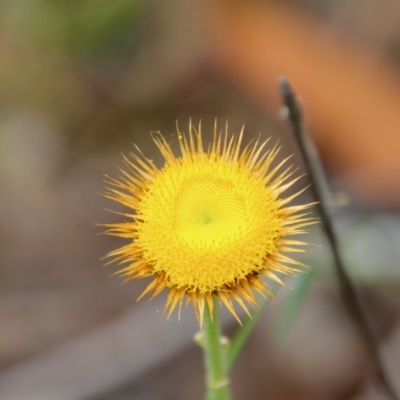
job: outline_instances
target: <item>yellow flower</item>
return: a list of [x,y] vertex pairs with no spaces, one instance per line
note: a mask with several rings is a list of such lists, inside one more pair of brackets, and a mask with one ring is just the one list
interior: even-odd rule
[[128,280],[149,277],[153,278],[140,297],[152,292],[152,299],[167,287],[169,292],[165,306],[169,317],[178,304],[180,309],[184,298],[193,303],[196,315],[201,325],[206,301],[212,311],[214,294],[239,321],[233,305],[233,299],[248,313],[245,301],[252,306],[256,305],[255,292],[271,294],[263,279],[263,275],[282,283],[276,273],[288,274],[298,270],[303,264],[286,256],[284,252],[300,252],[304,242],[287,238],[303,232],[302,228],[315,222],[304,211],[312,204],[287,206],[300,192],[282,199],[281,195],[301,177],[291,179],[293,172],[291,167],[281,171],[284,160],[274,167],[270,167],[279,150],[276,146],[266,152],[267,141],[260,144],[259,140],[241,149],[243,130],[238,136],[229,136],[227,130],[219,135],[215,126],[213,141],[209,146],[204,147],[200,127],[197,132],[190,124],[187,137],[178,132],[180,155],[175,155],[171,147],[160,134],[153,139],[166,162],[161,169],[139,152],[123,158],[129,171],[122,171],[122,176],[117,179],[108,178],[106,182],[112,186],[105,196],[132,209],[134,213],[122,214],[129,220],[108,225],[108,234],[130,239],[128,244],[108,254],[115,261],[129,264],[117,272]]

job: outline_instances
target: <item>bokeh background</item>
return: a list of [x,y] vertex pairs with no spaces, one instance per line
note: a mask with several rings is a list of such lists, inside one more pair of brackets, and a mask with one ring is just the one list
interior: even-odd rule
[[[271,136],[282,144],[282,156],[298,152],[282,115],[277,80],[285,74],[303,99],[309,131],[319,150],[333,190],[347,193],[349,204],[334,209],[336,224],[349,271],[360,292],[379,340],[388,374],[400,394],[400,214],[400,3],[396,0],[341,1],[311,0],[270,1],[240,0],[147,1],[131,0],[4,0],[0,2],[0,398],[4,400],[196,400],[204,396],[202,355],[191,339],[199,328],[189,308],[178,323],[176,315],[167,322],[162,314],[163,298],[135,303],[146,282],[122,283],[100,259],[105,253],[121,245],[121,241],[103,235],[95,223],[115,222],[118,217],[104,209],[120,209],[102,196],[104,174],[118,175],[122,153],[130,153],[135,142],[148,156],[158,160],[150,133],[159,130],[174,143],[177,122],[184,132],[190,117],[196,125],[201,120],[204,134],[210,135],[216,118],[223,127],[228,120],[231,133],[245,125],[246,138]],[[371,384],[371,371],[362,345],[340,299],[331,258],[321,231],[316,227],[306,239],[322,246],[311,247],[305,258],[314,272],[289,282],[268,305],[231,373],[234,399],[275,400],[385,399]],[[225,333],[233,334],[238,324],[225,314]],[[302,168],[298,155],[295,162]]]

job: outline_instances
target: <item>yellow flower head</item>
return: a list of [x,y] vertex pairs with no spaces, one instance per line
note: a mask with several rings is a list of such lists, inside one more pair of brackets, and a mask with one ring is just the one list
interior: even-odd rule
[[214,294],[238,320],[233,304],[233,299],[248,313],[244,300],[252,306],[256,305],[255,291],[262,294],[270,293],[262,277],[266,276],[282,283],[276,272],[287,274],[298,270],[303,264],[286,256],[284,252],[299,252],[304,242],[287,238],[301,232],[303,227],[314,222],[302,212],[311,205],[287,206],[300,193],[281,199],[281,194],[300,178],[290,179],[293,173],[292,167],[281,171],[284,160],[272,169],[271,164],[279,150],[276,146],[272,150],[266,151],[267,141],[263,143],[256,142],[241,149],[243,130],[238,136],[229,136],[227,130],[219,135],[215,127],[213,142],[208,146],[204,146],[200,128],[197,132],[190,124],[187,137],[178,132],[180,155],[176,156],[167,141],[160,135],[153,139],[165,160],[164,166],[160,169],[139,152],[124,159],[128,168],[119,179],[107,179],[111,187],[105,196],[132,209],[133,214],[124,214],[129,221],[105,225],[109,228],[108,234],[130,239],[127,245],[108,254],[115,261],[129,264],[118,272],[128,280],[137,278],[154,277],[140,297],[151,292],[153,298],[165,288],[170,289],[165,307],[169,316],[178,304],[180,309],[183,299],[193,302],[196,314],[201,324],[205,302],[212,308]]

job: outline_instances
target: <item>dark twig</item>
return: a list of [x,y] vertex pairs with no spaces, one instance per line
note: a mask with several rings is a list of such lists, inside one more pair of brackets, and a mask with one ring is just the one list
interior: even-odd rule
[[280,88],[286,110],[293,134],[298,143],[310,179],[312,183],[311,187],[314,197],[318,202],[317,206],[321,219],[323,228],[327,237],[335,262],[335,269],[337,276],[342,298],[345,306],[348,312],[359,332],[370,358],[376,377],[382,388],[386,393],[387,397],[393,400],[399,400],[389,381],[385,372],[380,355],[377,339],[364,313],[361,302],[345,268],[343,260],[339,250],[338,240],[333,226],[331,214],[327,204],[326,181],[318,154],[310,138],[306,135],[301,108],[294,92],[286,78],[280,77]]

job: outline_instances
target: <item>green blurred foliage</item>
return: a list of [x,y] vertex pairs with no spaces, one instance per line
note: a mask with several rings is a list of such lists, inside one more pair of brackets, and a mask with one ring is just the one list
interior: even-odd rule
[[45,50],[59,50],[81,58],[98,60],[111,57],[126,50],[134,38],[140,24],[147,1],[142,0],[37,0],[28,2],[22,2],[17,6],[3,3],[1,7],[3,23],[9,31],[23,36],[36,46]]

